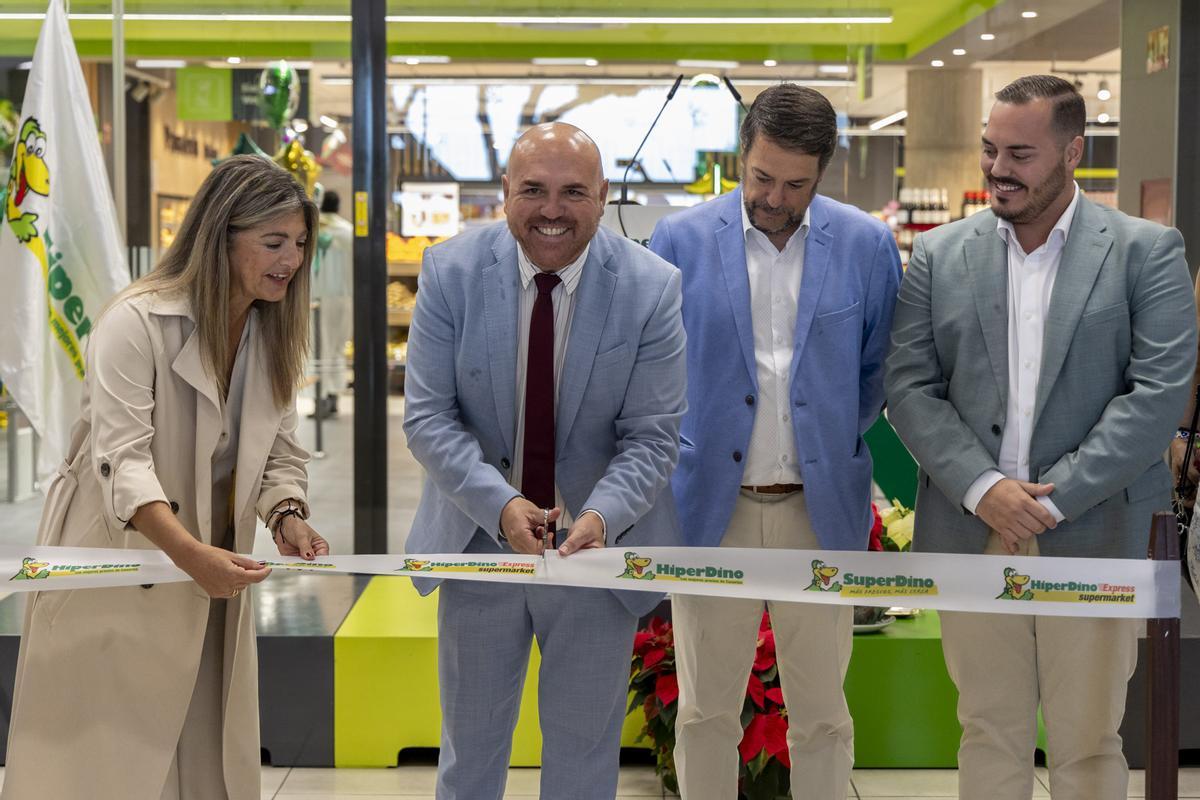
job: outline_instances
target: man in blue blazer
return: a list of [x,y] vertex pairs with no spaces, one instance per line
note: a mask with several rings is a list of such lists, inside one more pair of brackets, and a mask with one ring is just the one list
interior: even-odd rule
[[[683,318],[688,337],[688,411],[682,425],[680,463],[672,482],[686,542],[693,545],[762,548],[864,550],[869,539],[872,462],[862,435],[877,418],[883,403],[882,370],[901,270],[894,239],[885,225],[858,210],[816,195],[817,184],[837,145],[836,115],[826,98],[812,90],[784,83],[759,94],[740,129],[744,179],[738,191],[659,221],[649,247],[683,271]],[[675,758],[683,798],[736,797],[742,709],[764,602],[676,597],[672,600],[680,691]],[[769,602],[783,693],[789,713],[788,741],[794,786],[804,786],[804,795],[829,800],[845,797],[853,756],[853,725],[841,690],[851,651],[852,616],[848,607]],[[814,575],[796,575],[797,585],[809,584]]]
[[[406,552],[540,553],[557,543],[563,556],[593,547],[678,544],[678,523],[667,483],[678,458],[679,423],[685,410],[685,353],[679,272],[641,247],[598,227],[608,189],[597,148],[584,132],[563,123],[530,128],[514,147],[503,182],[507,222],[468,231],[426,251],[409,340],[404,424],[410,449],[428,473]],[[636,620],[659,600],[650,593],[450,581],[441,586],[439,606],[439,669],[443,722],[436,797],[442,800],[501,799],[532,637],[540,646],[539,707],[543,738],[541,797],[612,800],[616,792],[619,746]],[[428,594],[436,582],[420,581],[417,588]]]

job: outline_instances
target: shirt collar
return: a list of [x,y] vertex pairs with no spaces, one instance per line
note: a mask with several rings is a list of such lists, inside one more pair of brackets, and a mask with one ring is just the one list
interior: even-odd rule
[[[590,252],[590,241],[578,258],[570,264],[556,272],[560,279],[568,295],[572,295],[579,283],[584,265]],[[536,274],[542,270],[531,262],[520,245],[518,243],[518,260],[520,277],[523,289],[528,289]]]
[[[1039,249],[1045,248],[1050,249],[1064,246],[1078,203],[1081,192],[1077,183],[1074,183],[1074,193],[1071,201],[1052,229],[1046,241]],[[1021,246],[1015,236],[1015,230],[1011,222],[997,217],[997,232],[1006,244],[1015,244],[1020,250]]]
[[[741,210],[742,228],[747,242],[754,236],[758,241],[770,244],[770,241],[764,233],[756,228],[751,224],[744,200],[739,203]],[[793,242],[806,240],[810,225],[811,203],[806,210],[800,226],[796,232],[790,237],[784,249],[791,247]]]

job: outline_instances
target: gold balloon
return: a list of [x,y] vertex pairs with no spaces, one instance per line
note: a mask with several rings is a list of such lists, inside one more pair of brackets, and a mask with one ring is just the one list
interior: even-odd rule
[[306,150],[298,140],[294,140],[283,146],[275,156],[273,160],[284,168],[305,188],[307,195],[311,198],[314,193],[315,183],[322,168],[316,163],[314,155],[311,151]]

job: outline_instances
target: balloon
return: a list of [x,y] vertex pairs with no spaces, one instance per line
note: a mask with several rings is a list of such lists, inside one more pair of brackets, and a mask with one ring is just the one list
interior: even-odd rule
[[282,147],[273,160],[289,172],[305,189],[309,197],[313,196],[316,180],[321,168],[316,162],[312,152],[304,149],[303,145],[296,139]]
[[229,156],[222,158],[214,159],[210,162],[215,166],[230,157],[240,155],[258,155],[264,158],[270,159],[271,157],[256,144],[246,133],[242,132],[239,136],[238,140]]
[[269,63],[260,75],[258,103],[264,117],[272,128],[278,130],[290,121],[296,112],[300,98],[300,83],[298,72],[283,60]]

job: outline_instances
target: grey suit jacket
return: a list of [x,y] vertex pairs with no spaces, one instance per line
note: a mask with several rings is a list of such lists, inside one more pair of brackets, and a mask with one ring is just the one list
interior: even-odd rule
[[[1067,519],[1038,538],[1041,553],[1058,556],[1144,558],[1152,512],[1169,509],[1170,474],[1162,458],[1188,398],[1196,355],[1196,312],[1180,232],[1103,207],[1080,196],[1050,300],[1030,451],[1030,480],[1056,484],[1051,498]],[[987,470],[997,468],[1008,393],[1007,251],[990,210],[918,236],[899,297],[885,379],[889,419],[920,465],[914,550],[979,554],[985,546],[989,528],[960,505],[969,486]]]

